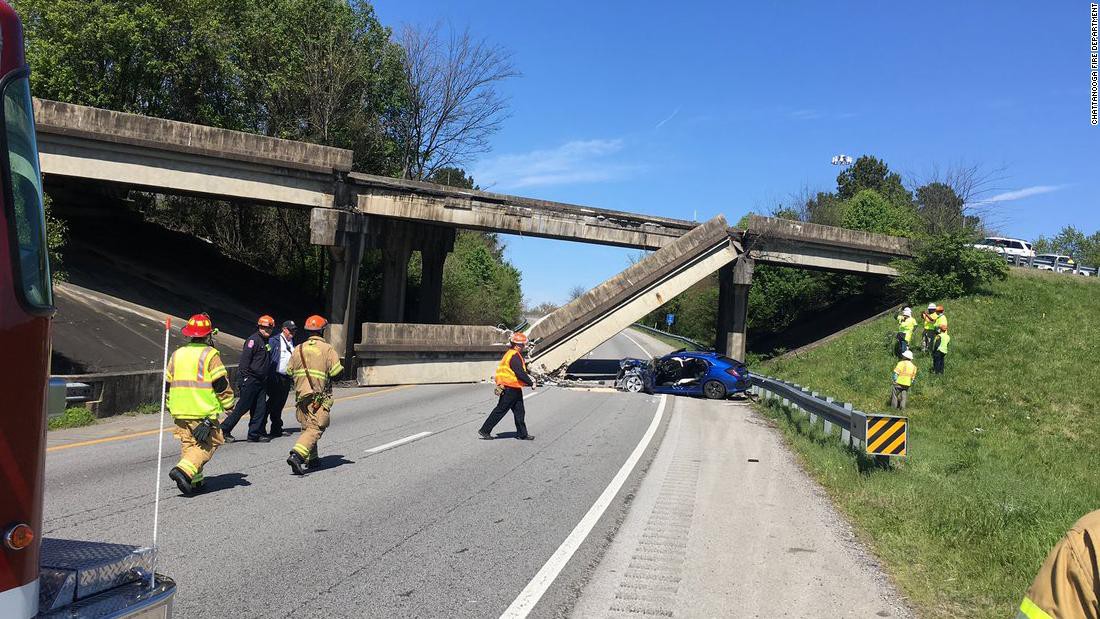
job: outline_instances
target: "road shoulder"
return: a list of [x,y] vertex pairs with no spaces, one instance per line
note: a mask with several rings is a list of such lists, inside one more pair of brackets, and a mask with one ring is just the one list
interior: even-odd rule
[[667,616],[795,616],[908,617],[912,615],[873,557],[857,542],[852,530],[818,486],[802,471],[776,431],[746,404],[678,398],[660,448],[618,532],[573,609],[572,617],[644,615]]

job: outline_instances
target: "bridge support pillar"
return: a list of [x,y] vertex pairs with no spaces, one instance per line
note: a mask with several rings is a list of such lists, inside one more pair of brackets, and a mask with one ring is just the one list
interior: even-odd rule
[[715,350],[740,361],[744,361],[747,342],[747,325],[748,297],[755,263],[747,254],[743,254],[735,261],[719,269],[719,292]]
[[357,339],[358,323],[356,319],[359,271],[366,239],[367,217],[359,214],[330,209],[318,208],[311,212],[311,243],[327,247],[330,258],[331,270],[329,281],[326,317],[329,322],[326,339],[341,356],[349,373],[354,371],[354,345]]
[[453,250],[455,235],[455,228],[431,226],[425,232],[421,247],[422,269],[418,305],[416,309],[416,322],[424,324],[438,324],[440,320],[444,265],[447,255]]
[[379,313],[379,322],[394,323],[404,322],[407,291],[407,280],[408,264],[411,256],[412,248],[410,229],[411,225],[401,221],[391,220],[379,220],[381,224],[378,239],[379,246],[382,250],[382,286]]

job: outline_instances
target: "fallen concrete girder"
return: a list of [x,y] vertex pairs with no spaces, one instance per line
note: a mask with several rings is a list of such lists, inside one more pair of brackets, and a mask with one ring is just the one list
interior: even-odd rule
[[535,343],[529,364],[533,371],[545,374],[557,372],[583,356],[630,325],[738,257],[741,252],[741,246],[730,237],[725,218],[717,216],[645,258],[541,320],[529,330],[528,336]]

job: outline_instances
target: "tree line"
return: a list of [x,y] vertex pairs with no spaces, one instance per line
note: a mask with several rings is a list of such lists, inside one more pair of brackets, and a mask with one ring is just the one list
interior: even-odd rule
[[[895,301],[917,306],[931,301],[965,294],[1007,274],[1007,266],[999,256],[969,246],[984,231],[980,197],[995,177],[976,166],[963,166],[938,174],[911,190],[886,162],[866,154],[838,174],[835,191],[797,194],[771,211],[770,216],[910,238],[916,251],[915,259],[894,264],[901,274],[888,284],[879,278],[821,272],[771,265],[756,265],[749,297],[748,323],[750,348],[762,352],[773,346],[760,344],[774,339],[794,325],[821,318],[831,307],[845,312],[845,303],[881,306]],[[647,324],[663,324],[666,313],[676,314],[675,332],[703,342],[714,342],[719,279],[715,273],[646,317]],[[736,226],[744,229],[748,223],[748,214]]]
[[[396,33],[381,23],[370,3],[358,0],[14,0],[23,21],[34,94],[38,97],[352,149],[356,171],[404,178],[474,184],[459,168],[488,147],[488,139],[508,116],[508,102],[497,86],[517,74],[508,51],[465,30],[408,26]],[[172,196],[133,195],[149,220],[211,240],[229,257],[278,275],[321,300],[326,266],[323,252],[308,243],[308,212]],[[500,241],[491,235],[462,233],[444,273],[480,272],[477,306],[451,286],[444,299],[445,322],[516,322],[519,312],[519,273],[504,261]],[[363,264],[367,281],[377,260],[368,256]],[[362,318],[370,318],[371,305],[365,303]]]

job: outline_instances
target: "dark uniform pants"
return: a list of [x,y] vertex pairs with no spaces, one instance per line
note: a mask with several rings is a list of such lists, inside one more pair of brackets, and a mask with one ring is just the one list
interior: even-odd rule
[[238,422],[247,411],[250,415],[248,438],[253,439],[259,438],[263,434],[266,423],[266,381],[244,375],[239,386],[239,399],[234,409],[221,424],[221,428],[224,433],[231,433]]
[[490,413],[480,430],[484,433],[491,433],[493,429],[510,409],[513,413],[517,435],[523,437],[528,435],[527,428],[525,424],[525,412],[522,389],[505,386],[496,406]]
[[944,373],[944,369],[945,353],[938,351],[932,351],[933,363],[933,373],[942,374]]
[[291,377],[274,372],[268,381],[267,388],[266,412],[270,420],[270,435],[282,435],[283,424],[281,415],[293,383]]

